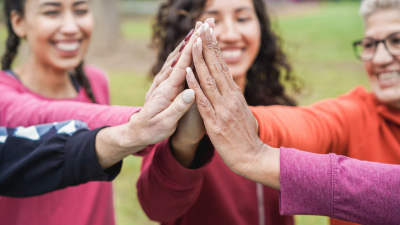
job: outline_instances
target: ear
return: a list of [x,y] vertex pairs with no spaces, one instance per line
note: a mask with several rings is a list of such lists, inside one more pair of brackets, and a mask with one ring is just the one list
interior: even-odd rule
[[17,11],[14,10],[11,12],[10,19],[13,30],[20,38],[24,38],[26,35],[26,23],[24,17],[17,12]]

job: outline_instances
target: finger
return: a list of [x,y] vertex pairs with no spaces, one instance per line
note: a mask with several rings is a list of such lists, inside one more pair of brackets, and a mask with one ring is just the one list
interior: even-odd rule
[[224,76],[229,86],[232,91],[241,91],[237,84],[235,83],[227,65],[223,58],[221,51],[219,47],[215,33],[210,28],[211,34],[211,38],[212,44],[215,54],[217,60],[221,66]]
[[230,87],[229,86],[225,77],[224,71],[221,64],[220,63],[217,59],[212,42],[211,34],[211,30],[209,27],[208,23],[205,23],[204,29],[200,34],[201,39],[203,40],[202,45],[203,43],[203,49],[202,54],[204,58],[207,65],[209,71],[211,75],[214,79],[218,88],[218,89],[222,96],[226,96],[230,95],[231,91]]
[[214,29],[215,27],[215,19],[213,18],[207,18],[204,22],[204,23],[208,23],[210,27],[210,28]]
[[184,39],[175,49],[167,58],[166,62],[163,66],[160,72],[161,73],[162,73],[170,67],[174,67],[178,60],[181,52],[182,52],[186,45],[189,40],[193,34],[194,33],[194,29],[193,29],[191,30],[190,30],[186,37]]
[[[179,60],[173,70],[171,74],[167,80],[171,85],[171,87],[175,87],[179,86],[183,83],[184,83],[186,75],[186,68],[190,66],[193,60],[192,59],[192,47],[195,42],[196,42],[196,38],[191,38],[188,42],[186,46],[187,46],[182,52]],[[192,37],[196,37],[196,33],[195,35],[194,33]]]
[[147,93],[146,92],[145,102],[147,102],[151,96],[152,96],[155,89],[159,87],[159,85],[169,77],[173,70],[172,66],[171,68],[170,66],[164,73],[157,75],[153,81],[153,82]]
[[195,30],[197,30],[203,23],[201,21],[197,21],[195,26]]
[[195,91],[196,101],[197,107],[202,117],[205,124],[212,123],[215,119],[215,112],[209,101],[203,92],[198,83],[193,73],[194,72],[189,69],[188,68],[187,78],[187,82],[190,88]]
[[219,91],[217,87],[214,79],[210,74],[209,70],[204,60],[202,53],[203,46],[200,36],[197,43],[192,47],[193,60],[198,78],[203,92],[205,95],[209,100],[214,108],[215,108],[216,105],[221,105],[223,101],[223,98]]
[[155,117],[160,117],[161,121],[171,125],[172,124],[177,124],[178,122],[185,113],[190,109],[193,104],[195,100],[195,93],[192,89],[187,89],[178,95],[170,105],[162,112],[158,115]]

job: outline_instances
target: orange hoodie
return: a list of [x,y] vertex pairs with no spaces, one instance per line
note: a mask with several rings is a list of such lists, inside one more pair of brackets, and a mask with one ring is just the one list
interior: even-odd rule
[[[330,99],[321,101],[306,107],[268,106],[251,107],[252,112],[256,117],[259,123],[260,137],[263,142],[274,147],[282,147],[295,148],[315,153],[334,153],[362,160],[393,164],[400,164],[400,111],[392,109],[378,102],[373,93],[369,93],[362,87],[358,87],[350,92],[336,99]],[[331,225],[348,225],[353,223],[331,219]],[[335,199],[335,201],[340,201],[340,199]]]

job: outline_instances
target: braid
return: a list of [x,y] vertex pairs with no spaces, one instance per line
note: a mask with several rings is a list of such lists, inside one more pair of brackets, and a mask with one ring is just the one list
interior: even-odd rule
[[11,67],[12,63],[18,52],[18,48],[20,44],[20,39],[14,31],[11,22],[11,15],[12,11],[15,11],[20,14],[23,15],[23,6],[22,6],[24,1],[16,1],[10,0],[12,1],[5,1],[4,4],[4,8],[5,20],[7,28],[8,33],[8,37],[6,41],[6,47],[4,55],[2,56],[1,63],[1,69],[3,70],[7,70],[11,69]]
[[83,68],[84,62],[82,61],[75,69],[75,75],[80,85],[82,85],[85,90],[86,93],[89,98],[93,103],[97,103],[96,100],[95,96],[94,96],[90,82],[85,73]]

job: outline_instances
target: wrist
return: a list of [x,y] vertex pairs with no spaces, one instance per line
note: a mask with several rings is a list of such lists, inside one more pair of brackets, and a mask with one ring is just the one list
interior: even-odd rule
[[252,151],[248,151],[247,155],[243,158],[243,162],[237,169],[237,173],[242,176],[246,178],[262,184],[276,189],[280,189],[280,149],[271,147],[263,143],[264,144],[256,146]]
[[176,160],[183,166],[187,168],[190,168],[193,163],[197,148],[198,148],[200,141],[195,141],[187,140],[185,141],[177,137],[177,135],[173,135],[170,140],[171,148],[172,153]]

